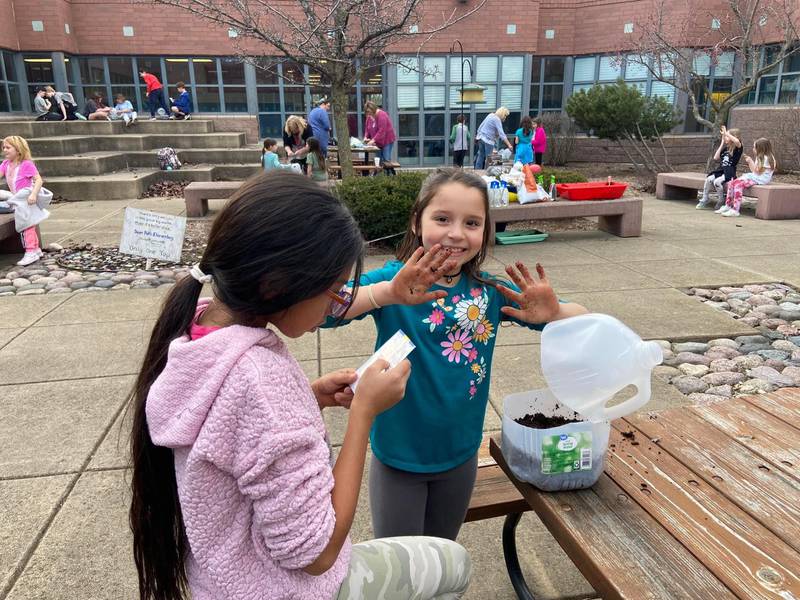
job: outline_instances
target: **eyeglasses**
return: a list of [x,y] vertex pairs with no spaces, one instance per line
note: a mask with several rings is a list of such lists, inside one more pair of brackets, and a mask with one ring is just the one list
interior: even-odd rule
[[340,318],[345,315],[351,304],[353,299],[353,295],[346,287],[342,287],[338,292],[334,292],[328,289],[326,293],[331,300],[329,311],[330,315],[336,318]]

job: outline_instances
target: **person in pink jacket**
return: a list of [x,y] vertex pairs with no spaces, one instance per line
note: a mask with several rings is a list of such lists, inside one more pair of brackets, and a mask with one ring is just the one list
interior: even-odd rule
[[[351,545],[349,535],[359,494],[370,428],[376,415],[401,400],[411,368],[406,360],[393,368],[380,359],[358,377],[352,369],[342,369],[310,383],[277,332],[292,339],[314,330],[329,316],[343,319],[357,290],[342,287],[354,274],[358,281],[365,247],[359,228],[345,207],[310,179],[283,171],[271,171],[247,181],[216,217],[201,261],[170,291],[157,321],[134,390],[131,442],[132,467],[130,522],[141,600],[340,600],[362,598],[460,598],[469,584],[470,560],[463,548],[452,541],[426,537],[388,538]],[[335,463],[321,416],[325,407],[349,406],[348,426]],[[441,267],[442,257],[426,256],[417,262],[404,285],[416,285],[414,271]],[[204,284],[213,287],[213,298],[199,299]],[[356,393],[348,387],[358,379]]]
[[[371,101],[365,103],[364,111],[366,116],[365,123],[365,138],[364,142],[368,145],[373,144],[381,149],[380,156],[382,165],[391,161],[393,148],[396,137],[394,129],[390,118],[388,114]],[[390,174],[395,174],[394,169],[389,169]]]
[[537,117],[533,119],[534,129],[534,134],[531,143],[534,155],[534,162],[541,166],[543,163],[543,156],[547,148],[547,137],[544,129],[542,125],[542,121],[541,117]]

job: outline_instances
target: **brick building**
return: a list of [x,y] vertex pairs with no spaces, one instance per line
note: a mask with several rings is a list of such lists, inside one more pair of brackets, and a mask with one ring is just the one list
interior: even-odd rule
[[[389,50],[411,68],[388,64],[373,68],[354,88],[348,108],[351,135],[363,135],[363,102],[374,98],[391,113],[399,136],[397,148],[399,162],[409,165],[440,164],[449,153],[448,131],[458,114],[465,111],[473,128],[484,116],[502,104],[512,111],[508,122],[516,124],[521,115],[561,110],[570,93],[622,77],[646,94],[665,96],[687,117],[681,131],[694,134],[702,130],[687,111],[687,99],[668,84],[653,79],[644,68],[624,59],[638,24],[648,17],[652,0],[488,0],[479,12],[428,41],[417,56],[418,39],[410,38]],[[196,112],[220,116],[219,128],[249,129],[251,137],[278,136],[287,115],[306,113],[316,97],[325,93],[325,82],[306,67],[286,62],[275,75],[241,62],[234,51],[236,32],[214,25],[179,10],[128,0],[0,0],[0,113],[29,112],[33,91],[45,83],[73,93],[80,105],[89,93],[100,89],[108,98],[121,91],[141,109],[145,95],[136,70],[153,71],[173,92],[176,81],[187,82]],[[796,104],[800,101],[800,54],[782,64],[775,74],[763,78],[746,102],[759,105]],[[678,1],[667,3],[674,23],[696,22],[707,30],[726,2],[718,0],[694,3]],[[461,40],[472,70],[472,80],[486,87],[485,103],[464,107],[458,105],[462,60],[449,52],[454,39]],[[714,94],[730,92],[735,76],[733,56],[724,54],[704,68]],[[423,21],[473,5],[476,0],[432,0],[424,4]],[[780,36],[767,30],[763,52],[766,57]]]

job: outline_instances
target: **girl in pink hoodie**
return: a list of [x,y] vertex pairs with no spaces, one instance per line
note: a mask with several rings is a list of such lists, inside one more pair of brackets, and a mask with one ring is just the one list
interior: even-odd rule
[[[339,370],[310,383],[273,328],[293,339],[315,329],[329,316],[344,318],[355,291],[342,288],[353,275],[359,281],[364,243],[357,225],[344,206],[319,186],[299,175],[274,170],[247,181],[215,219],[202,260],[171,290],[155,326],[134,391],[134,413],[131,442],[133,468],[130,519],[141,600],[194,600],[459,598],[469,585],[470,559],[462,547],[452,541],[426,537],[390,538],[351,545],[348,537],[360,489],[370,428],[376,415],[400,401],[411,369],[407,360],[393,368],[380,360],[362,374],[355,395],[347,387],[357,379],[354,370]],[[344,442],[333,466],[321,411],[328,406],[347,406],[350,411]],[[440,267],[444,259],[430,254],[417,261],[422,271]],[[213,298],[199,299],[203,284],[212,284]]]

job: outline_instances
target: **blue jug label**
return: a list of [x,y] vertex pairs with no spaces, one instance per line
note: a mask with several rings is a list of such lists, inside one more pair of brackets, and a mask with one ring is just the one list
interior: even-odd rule
[[592,470],[592,431],[584,431],[543,437],[541,447],[541,470],[543,474],[558,474]]

